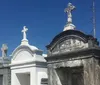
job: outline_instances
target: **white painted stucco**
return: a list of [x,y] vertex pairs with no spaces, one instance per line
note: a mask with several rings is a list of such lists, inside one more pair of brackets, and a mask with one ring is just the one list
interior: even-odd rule
[[11,65],[10,63],[11,69],[11,85],[30,85],[28,84],[33,85],[41,85],[41,79],[43,78],[47,78],[47,74],[46,61],[42,55],[43,55],[42,52],[43,51],[37,50],[31,50],[28,46],[24,45],[26,46],[19,46],[12,54]]
[[41,79],[43,78],[47,78],[47,64],[45,58],[44,60],[43,52],[39,49],[36,47],[29,44],[28,41],[26,34],[26,33],[28,30],[29,29],[25,27],[27,26],[24,26],[22,31],[23,33],[23,38],[21,42],[21,46],[20,44],[13,52],[11,56],[12,56],[10,67],[11,69],[11,85],[41,85]]

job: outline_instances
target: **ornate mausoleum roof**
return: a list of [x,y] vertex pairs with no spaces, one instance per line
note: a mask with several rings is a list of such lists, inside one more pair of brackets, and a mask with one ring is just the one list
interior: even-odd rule
[[43,56],[43,51],[39,49],[35,46],[29,44],[26,34],[26,33],[28,29],[28,28],[25,27],[27,26],[24,26],[22,31],[23,35],[23,39],[21,40],[21,44],[12,52],[11,57],[12,55],[11,65],[15,65],[24,64],[34,63],[39,62],[40,63],[41,62],[45,63],[47,61],[43,58],[46,56]]
[[67,39],[68,38],[73,37],[71,36],[78,38],[78,36],[81,40],[82,38],[82,41],[86,42],[85,43],[89,41],[87,40],[93,40],[98,46],[99,43],[96,38],[95,38],[91,35],[84,34],[84,33],[78,30],[66,30],[68,31],[64,31],[55,36],[49,45],[47,45],[47,48],[51,47],[53,44],[59,41],[64,40],[63,38]]
[[[23,49],[28,49],[33,52],[39,51],[39,52],[43,52],[35,46],[29,44],[26,33],[28,30],[29,29],[25,27],[27,26],[24,26],[22,31],[23,35],[23,39],[21,40],[21,44],[13,51],[12,55],[13,55],[18,51],[16,50]],[[41,54],[42,54],[43,53],[41,53]]]
[[95,39],[92,35],[88,35],[80,31],[76,30],[75,31],[75,27],[72,23],[72,16],[71,11],[76,7],[74,6],[70,3],[69,2],[67,9],[66,7],[65,12],[67,12],[68,16],[67,24],[65,26],[63,32],[62,32],[55,36],[49,45],[47,45],[48,55],[49,56],[53,56],[57,55],[57,56],[69,53],[74,54],[72,53],[76,53],[76,55],[79,51],[84,50],[95,48],[99,48],[100,50],[99,43],[96,38]]

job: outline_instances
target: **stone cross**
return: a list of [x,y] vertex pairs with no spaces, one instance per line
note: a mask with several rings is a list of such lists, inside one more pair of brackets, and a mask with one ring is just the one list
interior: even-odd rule
[[26,32],[28,31],[28,27],[27,29],[26,26],[24,26],[22,31],[23,33],[23,40],[27,40]]
[[7,53],[8,47],[6,44],[3,44],[1,49],[2,53],[2,57],[7,57]]
[[69,7],[65,8],[64,12],[67,13],[68,17],[68,23],[72,23],[72,16],[71,11],[75,9],[75,6],[72,5],[72,3],[68,3],[68,6]]

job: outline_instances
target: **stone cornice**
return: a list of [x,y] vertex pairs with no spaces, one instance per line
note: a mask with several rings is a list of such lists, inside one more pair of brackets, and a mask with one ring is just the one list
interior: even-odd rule
[[8,65],[12,68],[16,68],[27,67],[33,66],[34,67],[47,67],[47,63],[46,62],[36,61],[32,61],[30,62],[18,63],[13,63]]
[[61,59],[65,59],[78,58],[76,59],[84,58],[93,57],[100,58],[100,48],[99,47],[97,48],[93,47],[91,48],[87,48],[74,51],[61,53],[59,54],[51,55],[45,58],[48,62],[49,61],[56,60],[54,61]]

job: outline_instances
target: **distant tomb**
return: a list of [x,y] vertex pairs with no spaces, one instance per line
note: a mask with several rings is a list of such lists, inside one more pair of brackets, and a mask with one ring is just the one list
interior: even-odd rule
[[7,55],[8,48],[6,44],[3,44],[1,49],[2,53],[2,57],[0,57],[0,85],[11,85],[11,73],[9,63],[10,65],[10,61]]

